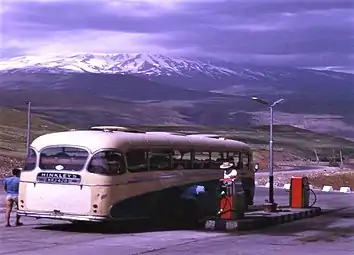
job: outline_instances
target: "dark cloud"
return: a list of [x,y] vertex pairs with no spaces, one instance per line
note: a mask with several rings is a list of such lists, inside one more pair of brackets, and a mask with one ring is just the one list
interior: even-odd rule
[[[194,26],[204,21],[206,17],[200,16],[196,16],[191,13],[185,13],[181,12],[173,13],[161,13],[157,16],[143,17],[123,12],[118,12],[106,5],[101,4],[97,1],[82,2],[73,0],[65,2],[55,2],[50,4],[42,2],[31,2],[19,3],[17,8],[3,16],[4,24],[3,28],[5,33],[15,33],[19,30],[13,30],[13,26],[25,31],[34,30],[38,32],[46,32],[91,29],[107,31],[141,32],[148,33],[156,33],[180,30],[186,31],[190,26]],[[135,4],[135,10],[148,13],[154,9],[149,5],[144,3],[140,5]]]
[[200,50],[195,54],[206,53],[232,59],[270,62],[275,63],[300,65],[321,64],[352,65],[354,50],[354,1],[345,0],[256,0],[208,1],[187,1],[169,9],[160,9],[156,6],[143,1],[134,3],[129,9],[117,9],[107,5],[106,1],[72,1],[53,2],[19,1],[14,5],[3,16],[2,33],[11,38],[49,38],[57,32],[77,33],[77,31],[92,30],[135,33],[164,34],[164,38],[159,37],[153,42],[168,48],[173,49],[193,47]]
[[240,1],[236,0],[227,0],[225,1],[205,2],[207,3],[199,2],[189,3],[184,5],[185,10],[191,9],[197,10],[202,13],[209,13],[211,14],[216,13],[219,15],[232,15],[254,17],[287,12],[288,13],[298,13],[316,11],[328,11],[341,9],[343,10],[354,9],[354,2],[350,0],[244,0]]
[[227,37],[220,37],[221,32],[216,29],[201,28],[198,33],[190,33],[187,41],[183,38],[174,38],[166,39],[170,45],[176,46],[179,45],[189,45],[202,44],[201,46],[217,52],[221,51],[248,54],[274,55],[278,54],[282,55],[291,54],[310,54],[333,53],[344,54],[353,50],[353,44],[349,43],[354,40],[354,35],[350,35],[352,28],[345,27],[335,29],[335,31],[326,28],[306,29],[287,29],[275,31],[262,31],[254,32],[245,30],[234,33],[229,33]]

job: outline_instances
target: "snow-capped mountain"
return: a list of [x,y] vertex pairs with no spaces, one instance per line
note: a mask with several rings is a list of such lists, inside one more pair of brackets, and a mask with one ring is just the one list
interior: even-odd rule
[[227,68],[196,60],[191,60],[184,58],[173,58],[161,55],[143,54],[78,54],[70,56],[62,56],[40,57],[30,56],[18,57],[0,61],[0,71],[9,71],[19,69],[25,69],[29,72],[38,72],[42,71],[59,72],[81,72],[104,73],[122,73],[131,74],[152,75],[156,76],[161,75],[176,75],[187,76],[191,73],[202,73],[209,76],[228,75],[234,75],[238,73]]
[[[0,60],[0,73],[14,73],[18,72],[37,73],[79,73],[128,74],[135,75],[162,83],[180,87],[202,90],[231,93],[236,93],[247,90],[251,93],[257,89],[253,86],[248,86],[256,82],[265,85],[276,83],[282,83],[283,80],[296,79],[300,76],[330,76],[335,79],[342,79],[345,74],[327,71],[323,71],[282,67],[270,67],[251,65],[246,66],[224,61],[195,59],[193,60],[182,57],[169,57],[164,55],[135,53],[125,54],[90,54],[80,54],[65,56],[48,56],[44,57],[26,56]],[[264,86],[261,91],[274,91],[274,88],[264,90]],[[229,87],[225,91],[224,87]]]
[[[286,103],[276,108],[285,112],[284,118],[291,115],[291,119],[298,119],[301,115],[307,123],[309,117],[324,120],[321,125],[316,122],[316,126],[322,127],[327,125],[328,113],[332,114],[336,120],[333,125],[343,126],[337,129],[348,130],[347,123],[354,123],[354,116],[348,105],[352,105],[354,92],[354,75],[352,74],[307,68],[284,67],[237,64],[218,60],[191,59],[149,54],[78,54],[69,56],[53,56],[41,57],[27,56],[8,59],[0,59],[0,105],[15,107],[23,106],[26,102],[31,101],[53,118],[68,122],[73,121],[90,124],[93,119],[97,123],[111,123],[113,116],[119,123],[127,121],[153,123],[190,123],[206,125],[245,125],[254,121],[254,113],[264,108],[250,100],[251,96],[258,95],[269,100],[278,100],[280,96],[286,98]],[[105,116],[107,109],[112,110],[112,115]],[[70,114],[62,109],[73,109]],[[338,118],[343,118],[342,123]]]
[[[348,75],[352,76],[351,74],[329,71],[316,70],[308,68],[274,67],[251,65],[241,65],[230,62],[214,60],[190,59],[182,57],[171,57],[155,54],[144,54],[140,53],[104,54],[89,53],[87,54],[78,54],[66,56],[26,56],[0,60],[0,73],[54,73],[58,74],[67,73],[90,73],[113,74],[122,74],[139,76],[160,83],[184,88],[230,94],[240,94],[247,95],[255,93],[271,94],[278,93],[289,93],[288,88],[285,89],[284,84],[297,84],[297,86],[308,88],[307,82],[322,84],[324,79],[339,80],[348,79]],[[282,87],[282,92],[277,88]]]

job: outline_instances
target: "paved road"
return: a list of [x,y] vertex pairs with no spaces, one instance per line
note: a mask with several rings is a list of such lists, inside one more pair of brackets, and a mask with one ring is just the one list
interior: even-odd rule
[[[5,254],[33,255],[44,254],[63,254],[67,255],[76,254],[92,254],[117,253],[126,255],[149,254],[153,255],[164,254],[174,255],[181,254],[226,254],[254,255],[271,254],[277,255],[310,254],[319,253],[323,255],[347,255],[354,254],[354,219],[353,194],[327,193],[318,193],[318,204],[325,209],[334,209],[336,210],[315,218],[286,224],[264,230],[233,234],[199,231],[178,230],[172,231],[144,231],[138,228],[133,232],[114,231],[104,232],[87,228],[83,229],[74,228],[71,224],[64,224],[52,221],[39,221],[28,218],[24,219],[25,226],[21,227],[4,228],[0,225],[0,255]],[[280,204],[286,204],[288,196],[286,191],[279,189],[276,193],[276,201]],[[267,188],[257,188],[256,203],[262,203],[267,195]],[[2,217],[0,224],[3,224]]]

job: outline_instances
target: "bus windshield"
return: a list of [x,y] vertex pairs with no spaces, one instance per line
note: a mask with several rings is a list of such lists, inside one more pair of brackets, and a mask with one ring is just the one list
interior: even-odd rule
[[42,170],[52,170],[75,171],[79,171],[83,169],[86,162],[89,156],[89,154],[87,150],[81,148],[71,147],[50,147],[45,149],[40,153],[39,168]]

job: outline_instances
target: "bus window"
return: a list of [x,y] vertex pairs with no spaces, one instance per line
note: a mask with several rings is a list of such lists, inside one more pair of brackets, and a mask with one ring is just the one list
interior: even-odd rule
[[221,164],[225,162],[226,160],[227,162],[227,152],[216,152],[212,154],[216,154],[217,156],[217,157],[216,161],[220,163]]
[[210,168],[211,157],[211,153],[209,152],[195,152],[194,155],[193,165],[193,169],[206,169]]
[[127,164],[127,168],[129,172],[140,172],[147,171],[148,169],[148,152],[147,150],[139,149],[135,149],[137,150],[133,150],[126,153]]
[[116,175],[121,174],[125,172],[125,163],[123,155],[121,153],[114,151],[103,151],[96,153],[92,158],[90,163],[88,167],[88,172],[93,173],[105,175]]
[[160,150],[156,149],[154,150],[150,150],[149,155],[149,170],[153,171],[156,170],[167,170],[171,169],[172,165],[172,150]]
[[89,155],[88,151],[80,148],[70,147],[51,147],[45,149],[41,152],[40,157],[39,168],[43,170],[61,170],[78,171],[82,170],[87,160]]
[[241,169],[242,167],[241,157],[241,153],[239,152],[227,152],[229,161],[233,163],[236,169]]
[[173,153],[172,159],[173,169],[190,169],[192,165],[191,154],[191,152],[189,151],[184,151],[174,150]]
[[223,162],[224,164],[224,156],[223,154],[227,155],[225,153],[217,152],[211,152],[210,157],[210,163],[211,161],[210,168],[213,169],[218,169]]
[[244,170],[248,170],[250,166],[249,162],[250,160],[249,154],[245,153],[242,153],[242,166]]
[[24,166],[23,171],[30,171],[35,169],[36,165],[37,157],[36,152],[32,149],[30,149],[29,154],[26,158]]

